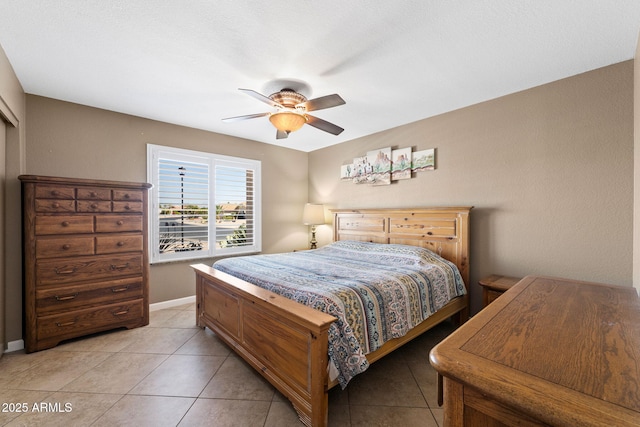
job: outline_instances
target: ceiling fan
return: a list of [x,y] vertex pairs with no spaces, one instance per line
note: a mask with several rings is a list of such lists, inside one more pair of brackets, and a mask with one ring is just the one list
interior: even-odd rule
[[286,139],[290,133],[299,129],[306,123],[316,128],[338,136],[344,129],[336,125],[306,113],[345,104],[344,100],[337,94],[329,95],[309,100],[303,95],[292,89],[285,88],[268,96],[268,97],[250,89],[238,89],[241,91],[275,108],[275,111],[221,119],[225,122],[232,122],[267,116],[277,130],[276,139]]

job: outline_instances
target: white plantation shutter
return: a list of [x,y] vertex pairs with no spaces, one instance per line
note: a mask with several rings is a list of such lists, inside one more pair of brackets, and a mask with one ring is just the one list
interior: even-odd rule
[[153,185],[150,196],[150,235],[151,263],[210,257],[232,254],[259,252],[261,248],[260,187],[260,162],[252,160],[148,144],[148,179]]
[[255,177],[256,171],[244,162],[218,160],[216,164],[215,175],[216,224],[216,242],[229,253],[246,252],[246,248],[253,247],[256,241],[256,181]]

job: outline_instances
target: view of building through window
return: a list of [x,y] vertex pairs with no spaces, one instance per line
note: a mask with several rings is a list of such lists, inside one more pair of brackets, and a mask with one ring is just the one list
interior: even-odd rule
[[[160,211],[160,253],[208,249],[209,208],[208,165],[187,164],[170,160],[162,160],[161,165],[159,205]],[[247,227],[247,221],[252,221],[252,209],[251,205],[253,181],[252,172],[244,169],[225,167],[216,167],[215,241],[218,248],[245,245],[252,237],[252,232]]]
[[202,164],[185,163],[168,159],[160,159],[159,199],[159,238],[160,253],[208,249],[209,194],[208,181],[208,165]]

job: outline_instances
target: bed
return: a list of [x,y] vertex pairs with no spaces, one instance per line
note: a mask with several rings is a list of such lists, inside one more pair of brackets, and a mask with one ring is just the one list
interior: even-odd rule
[[[211,329],[291,401],[302,422],[309,426],[323,426],[327,424],[328,404],[328,390],[335,385],[345,386],[348,381],[335,365],[336,351],[331,352],[336,324],[340,323],[340,318],[310,307],[244,280],[242,272],[243,266],[248,271],[254,268],[241,263],[239,272],[232,275],[202,264],[192,266],[196,273],[197,325]],[[429,249],[433,253],[455,265],[465,288],[469,280],[469,207],[445,207],[441,208],[333,210],[334,240],[339,251],[360,250],[368,243],[387,244],[389,248],[403,245]],[[415,326],[365,353],[364,363],[355,359],[354,365],[372,363],[441,322],[453,316],[462,324],[468,317],[468,293],[465,290]],[[330,249],[284,256],[287,262],[336,250]],[[262,258],[246,257],[254,261]],[[410,248],[404,252],[414,253]]]

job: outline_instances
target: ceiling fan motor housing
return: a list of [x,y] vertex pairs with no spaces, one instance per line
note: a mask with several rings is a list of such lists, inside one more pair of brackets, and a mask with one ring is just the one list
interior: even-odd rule
[[283,89],[280,91],[272,94],[268,97],[275,102],[287,108],[295,109],[297,105],[303,103],[307,101],[306,97],[290,89]]

